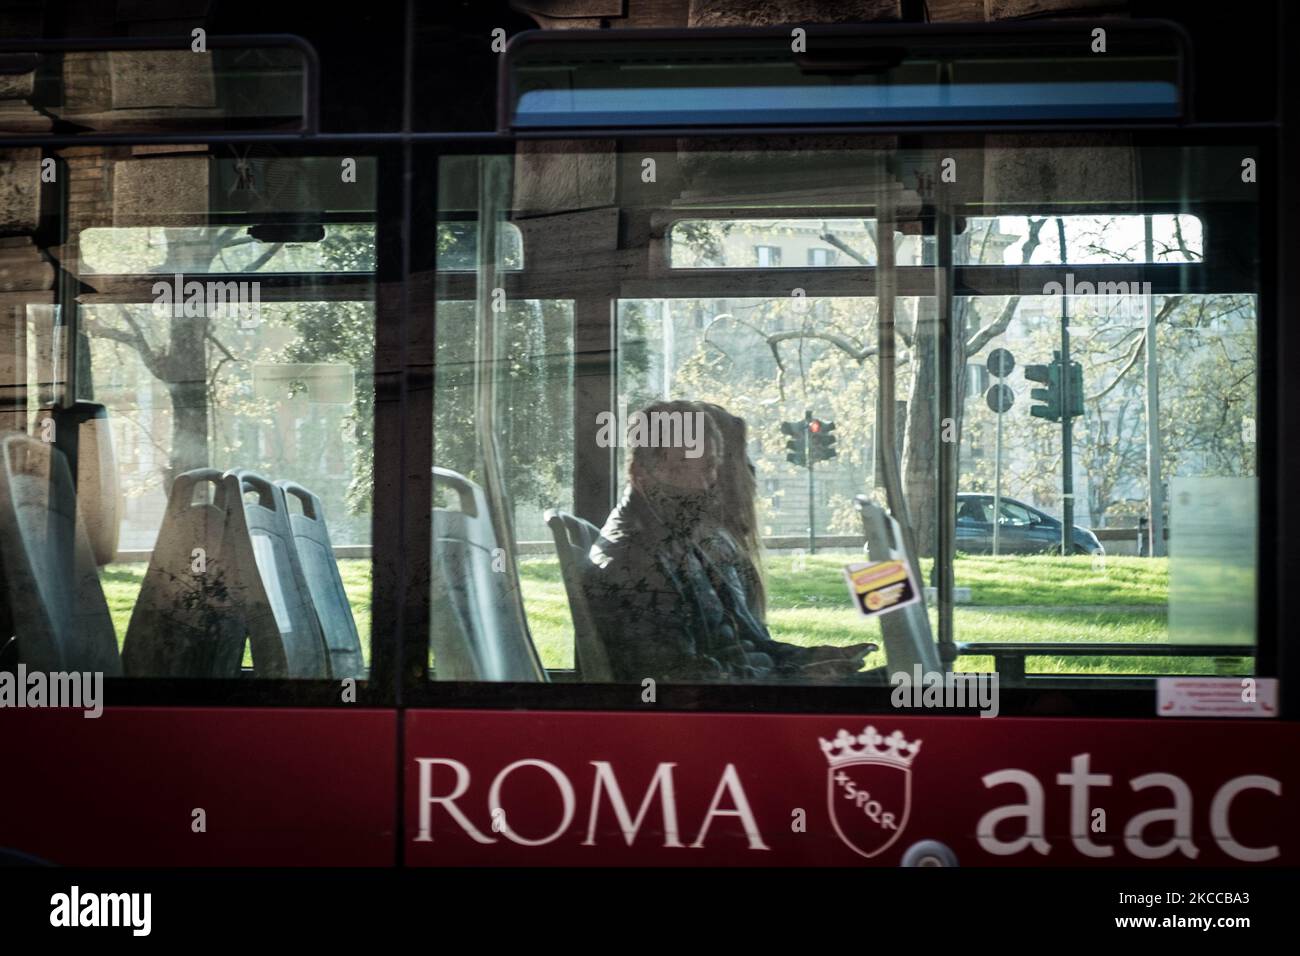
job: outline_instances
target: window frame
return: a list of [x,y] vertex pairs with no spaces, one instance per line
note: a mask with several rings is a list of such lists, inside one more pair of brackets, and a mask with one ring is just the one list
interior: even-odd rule
[[[402,695],[407,706],[591,710],[750,711],[801,713],[892,712],[889,687],[751,684],[661,684],[656,704],[642,703],[639,685],[565,683],[498,683],[430,680],[407,667]],[[642,277],[625,268],[606,303],[559,287],[548,277],[535,284],[527,271],[498,275],[509,298],[563,298],[575,301],[575,354],[584,342],[608,354],[611,384],[617,371],[614,312],[619,298],[717,298],[742,287],[752,298],[804,287],[810,297],[842,294],[874,296],[876,266],[749,269],[721,268],[669,269],[666,250],[651,247]],[[1079,676],[1066,678],[1032,677],[1032,687],[1002,687],[1002,714],[1154,717],[1155,677]],[[1258,290],[1258,434],[1269,435],[1277,410],[1278,386],[1269,357],[1277,324],[1266,319],[1273,304],[1277,226],[1272,183],[1260,183],[1257,227],[1260,243],[1258,276],[1246,276]],[[1271,626],[1281,592],[1267,571],[1277,565],[1265,544],[1277,501],[1271,489],[1276,464],[1260,441],[1256,468],[1260,489],[1256,643],[1251,654],[1256,677],[1281,677],[1281,652],[1276,631]],[[1201,263],[1069,265],[1077,281],[1150,281],[1153,293],[1241,291],[1230,265],[1211,260],[1208,247]],[[951,266],[952,295],[1040,294],[1044,281],[1063,267],[1057,266]],[[1129,146],[1195,147],[1259,142],[1261,154],[1271,158],[1278,152],[1276,131],[1268,125],[1236,124],[1213,129],[1146,129],[1132,134]],[[515,154],[516,145],[528,139],[570,143],[579,150],[594,137],[568,132],[458,139],[420,149],[416,169],[431,170],[447,154]],[[683,141],[658,131],[605,136],[596,149],[613,142],[616,153],[681,147]],[[898,267],[897,295],[935,294],[934,267]],[[617,478],[610,469],[610,481],[583,489],[588,513],[605,515],[616,499]],[[473,298],[474,275],[438,276],[439,297]],[[581,431],[606,404],[585,409],[575,396],[575,450],[583,447]],[[428,638],[407,630],[406,661],[428,660]],[[837,149],[880,148],[868,135],[840,131]],[[413,235],[422,237],[439,213],[416,206]],[[688,137],[710,148],[709,137],[742,135],[736,130],[692,130]],[[745,130],[746,141],[780,144],[782,131]],[[1144,213],[1197,212],[1169,204],[1142,207]],[[949,133],[934,139],[969,144],[969,134]],[[421,423],[412,421],[408,438],[423,442]],[[582,515],[579,489],[575,489],[575,510]],[[525,262],[531,256],[525,235]]]
[[[353,706],[524,707],[531,709],[697,710],[842,713],[889,712],[888,689],[796,686],[664,685],[657,705],[643,705],[628,685],[568,685],[562,693],[542,684],[439,683],[420,680],[417,669],[428,653],[429,509],[432,495],[432,399],[428,371],[432,366],[436,298],[471,276],[439,275],[429,249],[413,235],[436,235],[438,156],[450,154],[513,153],[522,140],[609,141],[609,131],[585,131],[541,135],[449,134],[297,135],[275,134],[109,134],[0,137],[3,145],[63,146],[261,142],[316,154],[346,155],[362,147],[375,151],[380,172],[376,195],[376,447],[397,448],[397,455],[375,456],[375,542],[392,536],[382,560],[376,552],[372,615],[372,671]],[[1290,443],[1270,440],[1294,414],[1295,396],[1280,391],[1281,370],[1289,364],[1276,346],[1292,343],[1275,317],[1285,296],[1277,284],[1283,258],[1297,246],[1290,232],[1278,229],[1277,182],[1266,176],[1259,183],[1259,232],[1273,247],[1261,246],[1259,279],[1260,353],[1258,409],[1260,516],[1256,673],[1261,676],[1297,676],[1299,653],[1282,654],[1277,625],[1300,611],[1282,574],[1288,560],[1279,543],[1289,535],[1263,533],[1283,519],[1295,525],[1297,515],[1286,507],[1279,476],[1300,462]],[[124,678],[106,682],[110,705],[197,706],[338,706],[338,681],[219,681]],[[1036,688],[1005,689],[1002,713],[1151,717],[1154,694],[1150,679],[1109,681],[1104,693],[1064,696],[1046,680]],[[1281,135],[1273,124],[1224,124],[1209,128],[1142,123],[1129,126],[1134,145],[1212,145],[1252,138],[1259,143],[1261,164],[1277,170]],[[986,267],[955,267],[953,294],[1006,294],[1042,286],[1039,266],[991,275]],[[826,280],[851,279],[855,295],[875,294],[868,268],[815,269],[796,280],[797,269],[782,269],[776,278],[785,291],[803,279],[820,294]],[[1117,278],[1152,281],[1153,292],[1182,287],[1184,264],[1145,265]],[[601,304],[588,301],[581,345],[609,349],[610,311],[606,302],[602,343]],[[793,129],[737,130],[691,130],[692,137],[748,135],[776,140]],[[753,282],[753,295],[771,293],[772,279],[728,269],[730,277]],[[623,131],[614,136],[621,148],[665,131]],[[970,138],[947,127],[915,127],[907,132]],[[705,298],[711,276],[703,275],[682,295]],[[517,272],[503,275],[508,295],[521,294]],[[920,278],[899,273],[899,293],[921,285]],[[1284,704],[1283,716],[1295,716],[1297,704]],[[902,128],[881,127],[870,134],[903,132]],[[1214,291],[1195,282],[1183,291]],[[644,291],[659,287],[652,273]],[[1082,123],[1074,131],[1105,128]],[[607,489],[594,488],[588,494],[599,498]],[[1076,267],[1076,275],[1100,267]],[[269,284],[286,276],[266,275]]]
[[[407,327],[403,313],[406,299],[383,292],[405,284],[404,235],[401,228],[405,197],[401,190],[403,159],[400,146],[387,137],[318,137],[284,134],[257,136],[244,133],[158,136],[131,134],[93,134],[77,137],[79,146],[122,145],[163,140],[210,144],[213,154],[223,147],[269,142],[286,155],[348,157],[363,153],[375,156],[378,173],[374,192],[376,265],[374,273],[285,272],[265,273],[201,273],[205,281],[240,281],[256,275],[264,302],[371,301],[375,309],[374,429],[378,448],[381,426],[396,435],[402,396],[388,387],[381,416],[380,381],[400,377],[401,338]],[[355,701],[343,702],[340,679],[263,679],[247,675],[231,680],[111,676],[104,680],[106,706],[187,707],[397,707],[398,703],[396,620],[401,620],[395,601],[401,589],[373,569],[404,565],[391,550],[399,541],[405,515],[401,494],[380,492],[381,481],[390,488],[401,481],[394,473],[395,456],[379,456],[372,449],[375,490],[372,517],[371,661],[369,678],[355,683]],[[115,303],[149,305],[155,300],[152,284],[170,278],[160,273],[134,274],[90,273],[80,277],[69,271],[56,291],[56,305],[65,307],[68,325],[79,329],[79,306]],[[268,217],[224,214],[211,220],[215,225],[262,222]],[[76,369],[73,353],[78,335],[65,335],[67,369]],[[325,222],[365,222],[356,212],[324,217]],[[69,376],[64,386],[75,390],[75,376]]]

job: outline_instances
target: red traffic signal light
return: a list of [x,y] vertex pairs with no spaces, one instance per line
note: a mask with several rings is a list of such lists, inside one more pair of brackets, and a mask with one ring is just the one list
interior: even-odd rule
[[810,441],[810,457],[813,462],[826,461],[837,457],[837,437],[833,434],[837,428],[835,422],[816,419],[810,419],[808,425]]

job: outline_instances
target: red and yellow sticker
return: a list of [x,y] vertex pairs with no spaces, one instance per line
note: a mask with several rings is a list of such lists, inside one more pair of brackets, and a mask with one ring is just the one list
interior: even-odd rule
[[844,571],[852,594],[861,613],[867,617],[896,610],[915,602],[919,597],[919,592],[915,585],[908,563],[899,559],[862,564],[849,564]]

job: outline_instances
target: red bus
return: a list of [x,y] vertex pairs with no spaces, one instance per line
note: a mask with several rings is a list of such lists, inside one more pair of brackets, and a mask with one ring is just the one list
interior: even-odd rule
[[[321,101],[346,89],[306,40],[198,31],[181,39],[4,39],[0,168],[13,187],[0,228],[4,437],[0,443],[0,759],[8,769],[0,843],[10,857],[89,866],[1295,866],[1296,706],[1286,694],[1293,505],[1284,488],[1295,392],[1288,384],[1286,129],[1277,117],[1198,121],[1194,40],[1163,20],[1072,20],[969,26],[927,24],[522,33],[501,53],[496,130],[452,133],[384,115],[373,130],[322,129]],[[871,643],[851,666],[676,676],[620,660],[643,622],[597,607],[601,552],[638,443],[625,431],[638,412],[675,399],[721,407],[742,422],[760,589],[745,613],[794,656]],[[688,603],[669,603],[658,620],[704,645]]]

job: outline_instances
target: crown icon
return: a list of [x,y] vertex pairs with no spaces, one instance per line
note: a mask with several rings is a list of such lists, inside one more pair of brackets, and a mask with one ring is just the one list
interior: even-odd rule
[[844,765],[860,763],[877,763],[908,769],[919,751],[921,740],[907,742],[901,732],[896,730],[887,737],[882,735],[872,726],[868,725],[861,734],[855,735],[841,728],[833,740],[819,739],[820,746],[832,768]]

